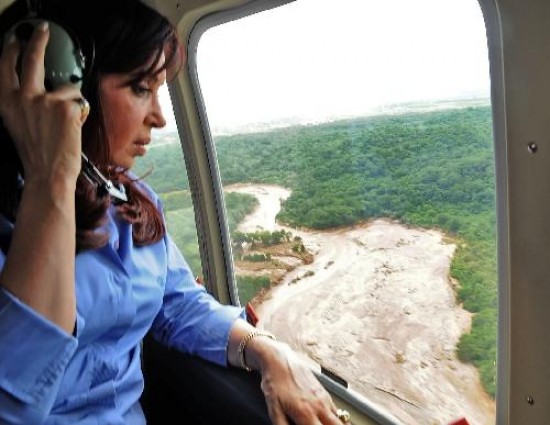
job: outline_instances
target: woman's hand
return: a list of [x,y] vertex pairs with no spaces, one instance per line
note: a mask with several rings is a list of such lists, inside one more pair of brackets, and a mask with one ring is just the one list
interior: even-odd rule
[[47,26],[40,25],[35,28],[22,56],[21,77],[17,75],[16,68],[21,48],[17,40],[11,39],[4,44],[0,60],[0,115],[13,140],[24,169],[24,187],[17,211],[16,223],[7,257],[0,275],[0,285],[37,312],[69,333],[73,333],[76,319],[75,272],[75,235],[76,231],[75,208],[75,188],[81,165],[81,137],[82,125],[86,117],[77,101],[83,97],[77,87],[65,86],[47,93],[44,86],[44,60],[49,31]]
[[343,425],[337,414],[337,409],[330,395],[320,383],[308,365],[287,345],[268,337],[243,320],[237,320],[231,330],[228,348],[228,363],[240,367],[246,366],[260,372],[262,376],[261,387],[265,397],[270,417],[274,425],[288,425],[292,423],[299,425]]
[[[288,425],[290,419],[297,425],[343,425],[337,415],[337,409],[330,395],[319,382],[311,370],[287,345],[262,338],[259,338],[255,341],[251,341],[250,351],[255,350],[262,377],[261,387],[265,396],[270,417],[275,425]],[[247,360],[252,356],[247,355]]]
[[67,85],[53,92],[46,92],[44,85],[44,63],[45,51],[49,36],[48,26],[44,23],[36,26],[22,56],[21,77],[16,73],[16,64],[21,51],[20,43],[13,36],[5,42],[0,60],[0,116],[13,139],[24,169],[26,182],[54,183],[58,178],[76,182],[81,166],[81,127],[86,118],[82,113],[79,104],[75,101],[83,97],[76,87]]

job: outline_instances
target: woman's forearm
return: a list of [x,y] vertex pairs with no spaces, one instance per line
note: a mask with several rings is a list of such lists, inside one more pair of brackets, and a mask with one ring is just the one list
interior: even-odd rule
[[[255,333],[259,330],[243,320],[238,320],[233,326],[231,330],[228,347],[228,363],[233,366],[240,367],[247,367],[251,369],[261,371],[267,361],[270,361],[270,357],[277,355],[278,350],[282,348],[282,344],[277,342],[273,339],[264,335],[259,335],[252,338],[247,341],[245,347],[240,346],[250,333]],[[239,353],[239,347],[244,348],[243,354]],[[242,365],[243,359],[245,363]]]
[[0,284],[22,301],[49,320],[56,324],[69,333],[73,332],[76,315],[75,286],[74,282],[75,252],[75,179],[61,177],[52,182],[26,182],[16,217],[16,223],[6,261],[0,276]]

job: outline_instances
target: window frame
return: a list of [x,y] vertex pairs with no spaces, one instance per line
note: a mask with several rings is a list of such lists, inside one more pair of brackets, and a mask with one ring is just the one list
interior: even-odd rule
[[[195,208],[200,252],[207,289],[224,304],[240,305],[235,278],[230,239],[225,212],[223,193],[214,145],[202,96],[197,71],[196,55],[200,38],[208,29],[252,14],[290,3],[296,0],[253,0],[246,2],[227,2],[233,5],[224,10],[220,7],[181,30],[187,40],[188,52],[186,68],[169,87],[188,174],[189,182]],[[508,424],[510,416],[510,302],[509,239],[508,153],[506,139],[502,29],[497,3],[505,0],[471,0],[479,2],[485,21],[489,56],[493,121],[496,182],[498,293],[497,392],[497,424]],[[363,414],[380,424],[396,425],[400,423],[396,418],[362,396],[351,391],[324,375],[318,375],[321,381],[352,413]]]

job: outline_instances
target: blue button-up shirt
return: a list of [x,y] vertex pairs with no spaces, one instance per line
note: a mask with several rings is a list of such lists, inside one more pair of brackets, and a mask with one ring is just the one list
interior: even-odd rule
[[[6,290],[0,288],[0,424],[92,425],[144,424],[145,420],[138,401],[144,386],[140,360],[140,342],[149,329],[163,343],[222,365],[227,365],[227,346],[230,328],[236,319],[245,316],[241,308],[221,305],[196,283],[183,257],[168,235],[158,243],[143,247],[134,246],[132,239],[132,226],[117,217],[114,210],[109,210],[107,227],[110,237],[107,245],[100,249],[83,252],[76,256],[77,323],[75,335],[69,335],[24,304]],[[12,225],[0,215],[0,234],[11,233]],[[5,263],[5,256],[0,252],[0,268]],[[160,206],[159,200],[150,190],[146,190]]]

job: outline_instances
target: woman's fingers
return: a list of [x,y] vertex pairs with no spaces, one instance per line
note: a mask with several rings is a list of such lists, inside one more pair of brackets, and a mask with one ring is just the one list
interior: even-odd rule
[[340,410],[336,409],[334,410],[325,410],[321,412],[320,411],[319,417],[323,425],[340,425],[344,424],[343,419],[341,419],[338,412],[342,412]]
[[342,424],[341,420],[338,415],[340,411],[335,404],[331,396],[323,386],[320,398],[322,399],[323,405],[318,414],[321,420],[324,425],[340,425]]
[[279,344],[274,356],[267,357],[263,363],[261,387],[265,397],[270,417],[275,425],[287,425],[291,423],[297,425],[342,425],[343,421],[339,417],[337,408],[330,394],[320,383],[309,366],[300,359],[288,346]]
[[268,409],[268,413],[274,425],[289,425],[289,423],[283,410],[279,404],[275,402],[271,403],[267,402]]
[[22,91],[26,94],[35,94],[45,92],[44,83],[45,74],[44,65],[45,51],[49,36],[49,27],[47,21],[42,21],[35,27],[31,37],[23,53],[22,62],[21,79],[20,77]]
[[14,35],[7,40],[4,41],[2,48],[2,53],[0,57],[0,95],[2,100],[4,99],[15,90],[19,88],[19,80],[15,70],[17,61],[20,51],[20,46]]
[[[38,23],[23,48],[17,40],[11,38],[5,42],[0,59],[0,115],[13,140],[20,157],[27,180],[33,179],[45,180],[54,176],[65,176],[76,179],[81,169],[81,128],[90,110],[87,102],[82,101],[82,94],[77,87],[70,85],[63,86],[54,91],[46,92],[44,85],[44,65],[45,51],[49,36],[48,27]],[[19,56],[21,56],[21,78],[17,77]]]
[[337,409],[332,400],[329,394],[320,384],[317,383],[304,392],[298,392],[286,399],[281,398],[278,402],[285,415],[293,421],[297,425],[342,425],[337,413]]

